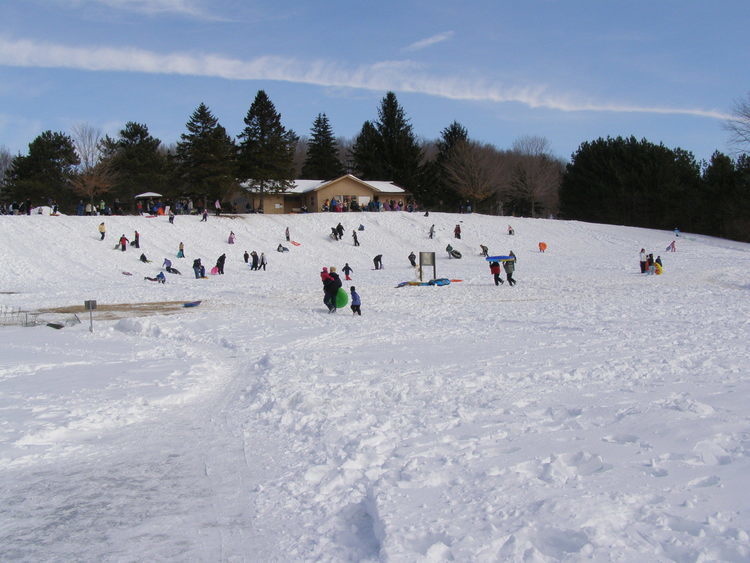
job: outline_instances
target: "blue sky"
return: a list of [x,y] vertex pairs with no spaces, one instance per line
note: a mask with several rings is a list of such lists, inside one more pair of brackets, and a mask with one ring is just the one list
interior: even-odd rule
[[650,0],[401,1],[141,0],[0,0],[0,146],[25,154],[29,143],[45,129],[70,133],[76,125],[86,124],[114,136],[128,120],[146,124],[152,134],[168,145],[177,141],[194,109],[203,101],[233,137],[238,134],[257,90],[265,89],[287,127],[306,136],[317,113],[327,114],[337,136],[355,137],[365,120],[376,118],[379,103],[387,90],[395,91],[418,136],[433,140],[455,119],[465,126],[473,139],[507,148],[521,135],[546,136],[556,155],[568,159],[581,142],[603,136],[631,135],[692,151],[698,159],[708,158],[716,150],[730,152],[723,120],[750,89],[748,72],[750,4],[747,0],[694,1]]

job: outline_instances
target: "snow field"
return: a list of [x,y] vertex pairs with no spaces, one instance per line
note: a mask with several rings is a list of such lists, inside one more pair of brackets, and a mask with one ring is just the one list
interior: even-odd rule
[[[747,476],[750,453],[750,427],[746,413],[750,320],[747,245],[692,235],[677,240],[677,254],[661,252],[673,238],[669,232],[572,222],[449,214],[360,213],[196,219],[121,217],[0,217],[0,292],[0,304],[28,308],[81,304],[87,298],[109,303],[203,299],[202,306],[172,314],[96,321],[62,329],[0,327],[0,491],[0,556],[3,560],[398,561],[644,561],[748,560],[750,552]],[[322,265],[342,267],[346,261],[354,268],[353,282],[363,299],[363,317],[324,314],[319,272]],[[392,287],[416,277],[405,256],[411,251],[435,250],[438,276],[465,280],[446,287]],[[517,253],[516,287],[495,287],[478,245],[488,244],[491,254]],[[220,253],[227,252],[226,275],[194,280],[190,265],[198,255],[209,270]],[[664,276],[639,275],[637,255],[641,247],[663,256]],[[165,256],[183,273],[161,285],[142,280],[155,274]],[[240,258],[244,249],[267,253],[268,272],[251,272]],[[114,251],[115,237],[141,232],[141,250]],[[326,234],[340,219],[347,230],[342,242],[333,242]],[[450,242],[465,257],[450,261],[443,248]],[[294,248],[282,239],[285,226],[302,245]],[[374,255],[383,253],[384,271],[371,271]],[[361,223],[360,248],[352,247],[350,234]],[[109,229],[101,243],[96,227],[103,218]],[[187,260],[174,258],[180,240],[185,243]],[[453,225],[461,221],[462,240],[452,238]],[[154,263],[142,264],[136,259],[142,250]],[[238,236],[235,246],[225,243],[231,229]],[[436,224],[436,240],[426,238],[431,223]],[[548,242],[547,253],[538,253],[537,242]],[[279,242],[291,250],[276,254]],[[504,234],[510,222],[517,235]]]

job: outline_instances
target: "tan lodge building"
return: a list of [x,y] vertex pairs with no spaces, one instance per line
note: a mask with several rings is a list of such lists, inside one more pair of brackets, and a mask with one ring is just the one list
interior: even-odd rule
[[[343,210],[371,209],[375,206],[386,209],[391,209],[392,205],[399,206],[403,209],[410,194],[400,187],[389,181],[370,181],[362,180],[352,175],[348,174],[329,181],[297,179],[292,187],[281,193],[265,193],[263,200],[263,213],[272,214],[311,212],[318,212],[329,209],[332,203],[337,204]],[[240,195],[233,203],[240,209],[248,202],[254,207],[260,203],[259,195],[251,188],[241,185],[245,193]]]

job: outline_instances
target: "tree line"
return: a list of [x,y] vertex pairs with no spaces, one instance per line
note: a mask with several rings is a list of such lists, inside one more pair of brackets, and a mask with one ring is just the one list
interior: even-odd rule
[[243,186],[262,201],[265,194],[286,190],[298,178],[330,180],[348,172],[366,180],[391,180],[408,191],[416,202],[428,209],[450,211],[465,209],[503,215],[549,216],[657,228],[676,228],[742,240],[750,240],[750,160],[746,154],[733,159],[717,151],[709,162],[698,163],[690,152],[632,138],[604,138],[583,142],[567,163],[553,155],[548,142],[544,137],[522,136],[507,150],[473,140],[464,126],[455,121],[447,125],[436,140],[418,139],[406,114],[393,92],[386,93],[377,109],[377,118],[366,121],[354,139],[336,137],[326,113],[316,115],[308,136],[302,138],[282,124],[281,116],[265,92],[260,89],[247,112],[242,131],[233,140],[207,106],[201,102],[189,118],[179,140],[169,147],[150,134],[147,125],[129,121],[114,139],[86,125],[77,126],[69,133],[45,131],[29,144],[28,154],[13,156],[0,150],[1,198],[7,202],[32,200],[37,206],[53,200],[64,210],[72,208],[80,200],[117,199],[127,208],[137,193],[154,190],[170,198],[189,197],[202,201],[224,200]]

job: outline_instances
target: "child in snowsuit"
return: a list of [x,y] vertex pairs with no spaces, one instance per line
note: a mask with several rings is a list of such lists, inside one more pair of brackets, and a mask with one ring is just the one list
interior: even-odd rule
[[159,272],[156,277],[147,277],[149,276],[144,277],[144,280],[153,281],[157,282],[162,283],[162,284],[166,282],[166,278],[163,272]]
[[266,269],[267,261],[264,253],[262,251],[259,260],[259,271],[261,268],[265,271]]
[[185,257],[184,250],[184,246],[183,242],[180,242],[179,245],[178,253],[177,254],[177,258],[183,258]]
[[131,246],[133,246],[136,248],[140,248],[139,244],[139,240],[140,236],[137,230],[136,230],[134,234],[134,240],[132,241]]
[[249,255],[247,251],[245,251],[243,255],[244,261],[247,265],[249,259]]
[[99,226],[99,232],[101,237],[100,240],[104,240],[106,232],[106,229],[105,224],[103,221]]
[[488,247],[484,245],[480,245],[481,253],[482,256],[487,257],[488,255]]
[[351,309],[354,314],[361,316],[361,299],[359,295],[355,290],[355,286],[351,286],[350,290],[351,294]]
[[489,265],[490,271],[493,275],[495,284],[496,286],[500,285],[504,283],[500,276],[500,264],[496,261],[492,261]]
[[128,240],[125,236],[124,234],[120,237],[119,241],[121,248],[121,252],[125,252],[127,248]]
[[217,260],[216,265],[215,265],[217,269],[219,274],[223,275],[224,273],[224,266],[226,258],[226,254],[222,254]]
[[382,255],[378,255],[373,259],[374,265],[376,270],[382,269],[383,268],[382,263]]
[[354,242],[354,246],[360,246],[357,235],[356,231],[353,230],[352,233],[353,240]]
[[234,244],[235,240],[235,235],[232,230],[230,233],[228,237],[228,244]]
[[461,239],[461,229],[460,225],[457,224],[454,229],[454,235],[456,239]]
[[144,253],[143,252],[140,256],[140,261],[144,263],[146,263],[150,262],[150,259],[149,261]]
[[193,269],[195,274],[195,278],[197,279],[205,277],[205,268],[202,264],[200,258],[196,258],[193,263]]
[[505,260],[503,263],[503,267],[506,273],[506,277],[508,282],[511,287],[517,283],[513,278],[513,274],[515,265],[515,259],[511,260]]
[[345,275],[345,279],[348,281],[351,280],[350,275],[353,270],[349,265],[348,263],[345,263],[345,265],[342,269]]
[[416,256],[413,251],[409,254],[408,258],[412,267],[416,267]]

